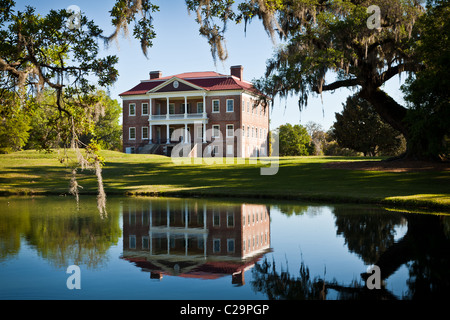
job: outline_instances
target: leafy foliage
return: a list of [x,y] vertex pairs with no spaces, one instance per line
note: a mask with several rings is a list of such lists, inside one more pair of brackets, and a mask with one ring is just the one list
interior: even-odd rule
[[449,152],[445,137],[450,138],[450,79],[448,73],[450,66],[450,8],[449,1],[443,0],[430,4],[426,14],[418,22],[418,26],[422,31],[421,36],[414,39],[418,63],[424,64],[424,68],[413,76],[409,77],[403,89],[410,107],[407,120],[411,128],[410,139],[411,148],[415,150],[418,157],[437,157],[445,158],[449,156]]
[[344,107],[342,113],[336,113],[336,121],[333,125],[332,130],[332,135],[341,147],[349,148],[362,153],[366,156],[387,155],[397,155],[402,152],[402,138],[400,133],[387,124],[383,122],[381,118],[370,104],[356,95],[348,98]]
[[279,144],[279,156],[306,156],[310,154],[311,142],[311,138],[308,134],[306,128],[300,125],[296,125],[286,124],[287,125],[282,125],[278,128]]

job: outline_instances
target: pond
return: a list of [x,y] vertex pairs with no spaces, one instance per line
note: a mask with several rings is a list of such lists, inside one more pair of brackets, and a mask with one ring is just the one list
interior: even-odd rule
[[362,205],[330,205],[292,202],[267,202],[254,200],[153,198],[108,198],[106,213],[99,214],[95,197],[81,197],[78,204],[72,197],[47,197],[21,198],[0,198],[0,300],[33,299],[88,299],[214,300],[323,299],[333,300],[372,299],[429,299],[448,296],[450,284],[450,215],[409,213]]

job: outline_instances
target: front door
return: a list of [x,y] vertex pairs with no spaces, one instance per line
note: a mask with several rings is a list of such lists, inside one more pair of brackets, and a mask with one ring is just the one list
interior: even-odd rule
[[157,144],[161,144],[161,129],[158,125],[158,127],[156,127],[156,132]]

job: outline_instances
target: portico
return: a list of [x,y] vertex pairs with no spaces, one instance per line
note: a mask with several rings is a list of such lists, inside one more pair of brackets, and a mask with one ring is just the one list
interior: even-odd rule
[[[208,123],[208,117],[206,111],[206,92],[194,92],[185,92],[181,95],[175,92],[171,93],[148,93],[149,105],[149,143],[152,144],[156,143],[160,144],[164,143],[171,144],[171,138],[180,138],[179,134],[173,137],[173,130],[185,127],[181,137],[183,141],[187,141],[186,137],[190,137],[191,142],[199,142],[206,143],[206,126]],[[164,141],[162,134],[165,130],[165,134]],[[189,130],[193,128],[194,133]]]

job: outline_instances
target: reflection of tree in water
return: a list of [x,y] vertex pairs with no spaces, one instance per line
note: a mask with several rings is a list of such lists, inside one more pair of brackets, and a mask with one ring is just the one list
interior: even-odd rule
[[10,205],[5,207],[4,211],[0,218],[1,225],[0,232],[0,245],[8,245],[5,250],[1,249],[2,255],[1,259],[5,259],[16,254],[19,250],[23,239],[36,250],[39,255],[57,267],[66,267],[71,264],[84,265],[90,268],[96,268],[105,263],[108,249],[118,242],[121,232],[118,215],[113,214],[105,218],[100,217],[95,202],[90,199],[82,199],[82,208],[78,209],[72,200],[47,198],[41,199],[27,199],[11,201]]
[[338,300],[374,299],[379,300],[395,299],[397,298],[384,288],[377,290],[371,290],[366,287],[364,282],[358,282],[355,280],[348,285],[340,284],[336,281],[326,281],[318,277],[311,277],[308,267],[302,262],[300,268],[298,278],[287,271],[277,272],[274,260],[271,264],[266,257],[261,263],[257,263],[252,270],[253,275],[253,279],[251,283],[253,289],[266,295],[271,300],[325,300],[330,290],[338,291]]
[[[350,251],[355,253],[367,263],[376,265],[381,269],[382,288],[371,290],[367,288],[365,281],[370,274],[361,273],[361,279],[354,279],[350,284],[343,284],[336,281],[327,281],[319,277],[311,278],[308,267],[302,262],[298,276],[293,275],[286,271],[278,272],[275,267],[275,262],[269,263],[266,258],[263,262],[256,264],[253,273],[252,287],[256,291],[264,293],[270,299],[290,299],[313,300],[326,298],[331,289],[338,293],[337,300],[374,299],[441,299],[450,297],[450,217],[444,216],[389,212],[380,209],[355,211],[343,208],[335,208],[337,233],[345,237],[346,243]],[[385,288],[385,281],[403,265],[407,266],[409,270],[409,279],[405,280],[408,288],[403,297],[396,297]],[[406,223],[408,227],[406,234],[400,239],[394,240],[396,226]]]
[[253,275],[252,286],[255,291],[265,293],[270,300],[314,300],[322,298],[321,297],[324,282],[320,278],[311,279],[309,270],[302,262],[300,269],[300,274],[297,278],[293,276],[287,271],[283,271],[279,273],[276,269],[275,260],[271,263],[265,258],[261,263],[257,263],[252,271]]
[[400,214],[385,211],[385,210],[374,208],[338,206],[334,208],[335,222],[337,229],[337,235],[342,235],[350,252],[356,253],[366,264],[374,264],[377,260],[381,252],[383,252],[394,243],[395,233],[395,228],[404,223],[404,220]]
[[282,213],[287,216],[293,216],[293,215],[297,216],[306,214],[310,216],[315,216],[321,214],[323,211],[323,206],[317,206],[317,207],[309,205],[305,205],[285,204],[280,204],[282,205],[277,205],[276,208]]

